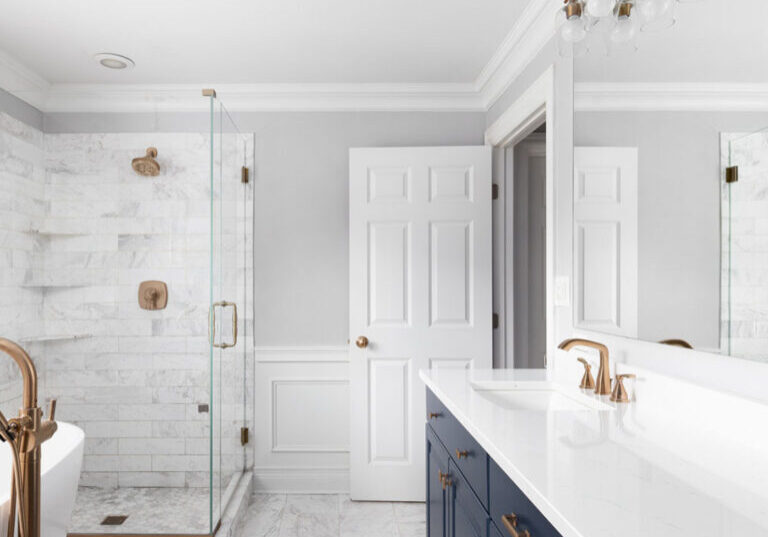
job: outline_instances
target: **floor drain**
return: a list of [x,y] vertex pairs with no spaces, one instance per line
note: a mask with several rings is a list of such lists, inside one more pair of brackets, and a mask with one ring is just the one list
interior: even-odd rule
[[124,515],[112,515],[105,517],[101,524],[101,525],[112,526],[122,525],[128,517]]

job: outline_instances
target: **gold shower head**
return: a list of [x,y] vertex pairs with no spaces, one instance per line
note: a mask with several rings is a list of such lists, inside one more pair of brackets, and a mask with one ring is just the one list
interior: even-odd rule
[[146,156],[132,159],[132,168],[139,174],[143,176],[155,176],[159,175],[160,167],[158,163],[155,159],[158,153],[157,149],[154,147],[149,147],[146,151]]

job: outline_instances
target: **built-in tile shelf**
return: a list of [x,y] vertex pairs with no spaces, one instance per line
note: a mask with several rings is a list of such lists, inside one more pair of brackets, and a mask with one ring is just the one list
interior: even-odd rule
[[79,236],[86,235],[89,233],[83,232],[75,232],[52,230],[35,229],[31,229],[26,232],[28,233],[41,235],[48,236]]
[[80,282],[54,283],[32,282],[20,284],[20,287],[25,288],[65,288],[86,287],[92,285],[91,283]]
[[71,334],[67,335],[53,335],[33,336],[24,338],[20,338],[20,342],[25,343],[37,343],[57,341],[73,340],[77,340],[82,339],[93,337],[93,334]]

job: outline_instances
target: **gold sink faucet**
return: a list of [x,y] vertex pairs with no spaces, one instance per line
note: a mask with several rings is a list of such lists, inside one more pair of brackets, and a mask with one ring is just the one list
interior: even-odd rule
[[563,340],[557,348],[568,351],[574,347],[587,347],[595,349],[599,351],[600,361],[594,393],[601,395],[611,394],[611,381],[609,361],[609,352],[606,346],[597,342],[589,340],[577,338]]
[[42,411],[37,402],[38,378],[34,363],[24,349],[17,344],[5,338],[0,338],[0,350],[10,356],[20,369],[23,383],[22,406],[18,417],[8,420],[0,413],[0,438],[9,444],[13,461],[11,492],[10,497],[7,535],[14,535],[17,502],[19,537],[40,537],[41,508],[40,504],[41,480],[41,445],[57,431],[57,423],[53,421],[56,401],[52,401],[47,421],[42,419]]

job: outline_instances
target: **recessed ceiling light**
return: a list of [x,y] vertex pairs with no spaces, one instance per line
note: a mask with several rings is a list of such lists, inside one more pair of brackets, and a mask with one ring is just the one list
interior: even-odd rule
[[117,70],[130,69],[134,67],[134,62],[128,57],[112,53],[99,53],[94,55],[94,57],[103,67]]

